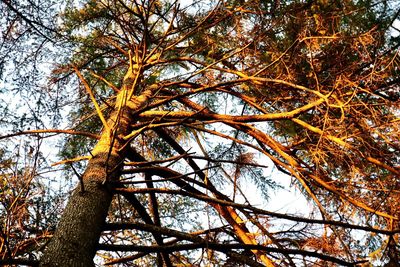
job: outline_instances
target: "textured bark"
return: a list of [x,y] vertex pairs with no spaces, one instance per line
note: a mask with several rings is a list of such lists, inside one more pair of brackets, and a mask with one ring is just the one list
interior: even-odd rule
[[112,198],[112,194],[107,185],[107,181],[117,180],[120,175],[120,171],[126,152],[123,148],[125,144],[123,137],[130,133],[131,126],[134,122],[134,118],[130,115],[136,110],[144,106],[152,94],[152,89],[145,90],[140,96],[135,97],[129,101],[125,100],[128,93],[123,87],[117,98],[116,106],[110,117],[99,141],[92,152],[93,157],[89,162],[88,166],[83,176],[84,193],[81,188],[79,184],[71,196],[53,237],[46,249],[39,266],[94,266],[93,260],[104,222],[106,218]]
[[71,196],[68,204],[54,236],[47,248],[43,257],[42,257],[40,266],[94,266],[93,259],[96,252],[96,248],[101,231],[103,223],[106,217],[112,196],[104,186],[96,182],[85,183],[85,192],[82,193],[78,187]]

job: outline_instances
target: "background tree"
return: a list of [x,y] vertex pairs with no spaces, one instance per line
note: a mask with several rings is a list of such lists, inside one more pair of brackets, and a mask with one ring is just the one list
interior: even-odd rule
[[[14,134],[4,135],[2,139],[33,133],[41,141],[44,133],[66,133],[60,153],[65,170],[64,175],[79,181],[54,231],[54,217],[44,219],[41,228],[49,231],[32,234],[38,241],[27,249],[15,249],[17,242],[27,242],[28,236],[21,236],[10,245],[10,231],[2,231],[2,257],[4,263],[25,261],[42,266],[92,266],[97,253],[96,262],[109,265],[170,266],[178,265],[261,266],[351,266],[372,261],[390,264],[398,264],[399,213],[397,209],[399,166],[398,52],[399,42],[394,24],[399,14],[397,1],[197,1],[186,6],[173,1],[103,1],[67,3],[58,14],[55,26],[38,11],[29,15],[22,4],[3,0],[2,7],[40,39],[52,41],[59,64],[53,68],[51,82],[45,94],[54,99],[50,105],[54,119],[69,106],[68,128],[48,129],[42,108],[29,114],[45,122],[35,125],[35,130],[14,128]],[[266,177],[264,170],[270,164],[291,177],[293,186],[301,191],[312,205],[309,215],[270,212],[267,205],[255,207],[248,199],[247,185],[256,183],[266,201],[272,190],[279,189],[279,180],[272,176]],[[35,97],[44,91],[32,91],[32,83],[26,83],[19,88],[21,92],[34,92]],[[14,188],[19,180],[16,176],[12,182],[3,183],[2,187]],[[13,20],[7,19],[6,23],[12,30]],[[13,194],[3,190],[4,199]],[[34,69],[25,70],[35,78]],[[27,214],[27,221],[35,219],[32,214]],[[4,35],[4,45],[12,42]],[[46,201],[39,201],[40,205],[49,207]],[[29,202],[26,196],[19,206]],[[53,232],[49,243],[43,242]],[[21,166],[22,173],[26,173],[27,167]]]

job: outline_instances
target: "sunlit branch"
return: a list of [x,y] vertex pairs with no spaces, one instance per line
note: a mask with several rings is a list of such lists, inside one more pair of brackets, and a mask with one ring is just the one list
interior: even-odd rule
[[117,94],[120,90],[114,85],[105,79],[104,77],[97,74],[90,70],[89,69],[90,74],[95,77],[99,79],[105,83],[107,84],[105,85],[107,85],[115,91],[113,92],[117,92]]
[[357,148],[346,142],[341,139],[326,133],[322,130],[307,123],[301,120],[296,118],[292,118],[291,120],[307,129],[324,137],[338,144],[339,145],[352,150],[359,154],[367,160],[372,163],[388,170],[397,175],[400,175],[400,171],[395,168],[388,165],[372,157],[367,156],[365,157]]
[[[323,207],[318,200],[315,195],[298,172],[303,173],[311,177],[321,186],[345,199],[354,205],[368,211],[379,215],[388,218],[396,218],[383,212],[377,211],[358,201],[342,193],[333,186],[325,182],[317,176],[313,176],[301,167],[297,160],[295,159],[285,151],[284,147],[277,142],[272,138],[260,131],[254,127],[244,123],[240,123],[228,121],[225,121],[225,125],[226,124],[245,133],[246,133],[253,137],[261,143],[266,145],[270,147],[287,161],[292,168],[284,167],[288,170],[294,175],[307,191],[321,210],[321,211],[325,211]],[[272,161],[281,166],[285,166],[285,164],[272,155],[266,154]],[[185,100],[185,103],[196,110],[199,110],[200,107],[196,104],[188,100]]]
[[65,164],[69,164],[71,163],[80,161],[85,160],[89,160],[93,157],[89,156],[79,156],[81,157],[77,157],[72,159],[68,159],[53,163],[51,166],[55,166]]
[[78,135],[88,137],[95,139],[99,139],[98,135],[87,132],[71,130],[67,129],[40,129],[36,130],[30,130],[9,134],[0,136],[0,140],[3,139],[9,138],[22,135],[34,135],[42,133],[60,133],[74,135]]
[[196,113],[188,111],[179,111],[175,112],[154,110],[150,111],[146,111],[138,115],[143,118],[157,118],[162,116],[165,118],[179,119],[182,118],[192,118],[202,120],[223,120],[235,122],[260,122],[278,120],[287,119],[291,119],[298,115],[307,111],[324,102],[324,99],[321,98],[316,101],[303,106],[303,107],[295,109],[291,111],[279,113],[272,113],[256,115],[229,115],[213,113],[204,111],[205,112],[199,111]]
[[87,82],[81,73],[78,69],[78,68],[74,66],[73,68],[76,73],[83,84],[92,101],[94,105],[98,115],[103,124],[103,125],[108,132],[110,132],[110,129],[105,118],[104,117],[100,107],[96,100],[92,90]]

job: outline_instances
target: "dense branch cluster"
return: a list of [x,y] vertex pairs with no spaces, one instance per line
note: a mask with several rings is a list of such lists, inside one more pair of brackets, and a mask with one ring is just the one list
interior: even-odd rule
[[[76,95],[59,99],[72,104],[69,129],[45,129],[25,130],[0,137],[2,139],[33,135],[41,141],[45,134],[64,133],[69,135],[65,140],[58,165],[64,164],[78,182],[56,230],[53,218],[47,222],[48,226],[18,240],[11,235],[17,226],[9,224],[0,228],[0,263],[24,262],[52,267],[65,256],[72,263],[75,257],[88,265],[97,254],[96,260],[106,265],[169,266],[338,266],[354,266],[372,261],[399,263],[397,240],[399,232],[400,123],[399,118],[399,40],[391,28],[399,15],[393,8],[397,1],[197,1],[185,6],[178,1],[138,0],[90,0],[75,6],[66,6],[54,38],[70,55],[52,71],[51,86],[73,88]],[[267,198],[280,184],[277,172],[267,177],[265,169],[274,167],[290,177],[293,191],[299,190],[310,203],[308,216],[268,211]],[[31,193],[22,198],[10,189],[1,201],[7,212],[0,214],[1,219],[12,219],[16,211],[8,198],[27,200]],[[256,184],[265,198],[261,207],[253,206],[246,186]],[[17,174],[1,171],[2,188],[14,188]],[[28,26],[44,27],[23,16]],[[12,0],[5,5],[15,12]],[[9,168],[0,154],[4,170]]]

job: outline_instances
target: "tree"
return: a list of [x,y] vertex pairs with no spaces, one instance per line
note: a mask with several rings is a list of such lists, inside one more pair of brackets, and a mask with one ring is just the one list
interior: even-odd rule
[[[122,264],[145,266],[205,265],[232,266],[352,266],[370,262],[398,264],[399,212],[397,208],[399,167],[399,38],[393,25],[399,14],[394,1],[197,1],[185,6],[177,1],[138,0],[88,1],[65,4],[57,19],[43,18],[40,11],[52,5],[35,5],[38,10],[29,15],[21,3],[2,0],[2,8],[12,15],[2,42],[9,45],[15,19],[23,28],[41,40],[50,40],[60,53],[54,55],[59,64],[53,68],[47,95],[57,100],[55,104],[46,103],[57,117],[69,103],[69,129],[39,129],[40,123],[32,130],[14,128],[14,133],[1,136],[2,140],[33,134],[40,142],[45,134],[66,133],[59,164],[65,165],[64,175],[80,182],[71,194],[56,229],[53,216],[44,221],[48,228],[29,232],[38,242],[27,249],[13,249],[6,234],[13,226],[2,232],[0,254],[4,264],[27,264],[43,266],[94,266],[93,258],[98,255],[95,261],[105,265]],[[281,172],[291,177],[293,185],[300,190],[312,205],[308,215],[280,213],[252,205],[244,188],[250,183],[256,184],[266,198],[279,188],[279,180],[265,175],[263,169],[272,164]],[[2,187],[15,188],[5,172]],[[43,109],[30,113],[35,121],[43,116]],[[18,89],[30,93],[33,84],[26,83]],[[26,242],[30,235],[25,235],[12,242]],[[50,202],[43,201],[39,204],[48,209]],[[2,194],[11,196],[14,192],[4,190]],[[34,76],[35,68],[25,71]],[[39,46],[37,54],[45,53]],[[29,168],[19,165],[22,172]],[[26,222],[33,220],[28,213]]]

